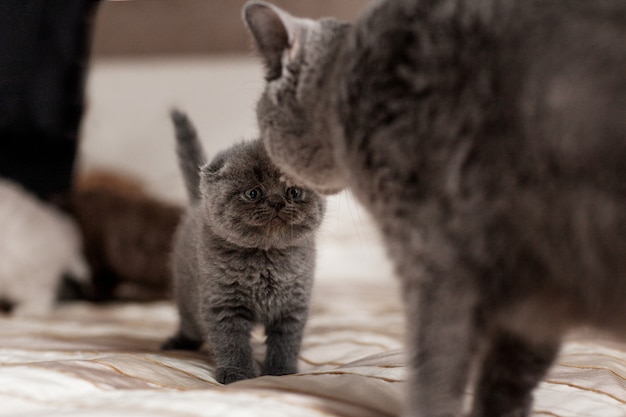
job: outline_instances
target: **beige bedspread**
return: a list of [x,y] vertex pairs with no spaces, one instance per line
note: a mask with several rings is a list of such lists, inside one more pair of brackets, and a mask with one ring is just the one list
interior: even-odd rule
[[[159,343],[175,329],[176,317],[173,307],[167,303],[144,305],[120,305],[101,307],[78,305],[61,308],[49,318],[36,320],[18,319],[0,321],[0,414],[16,416],[81,415],[106,415],[127,416],[160,415],[211,416],[215,415],[244,416],[320,416],[324,415],[375,416],[394,415],[398,413],[404,373],[401,348],[402,322],[394,295],[387,288],[324,285],[316,291],[313,310],[300,359],[301,373],[293,376],[260,378],[223,387],[214,381],[211,359],[206,353],[159,352]],[[261,359],[263,352],[262,331],[253,334],[255,351]]]
[[[324,282],[316,288],[311,317],[300,357],[301,374],[280,377],[265,377],[224,386],[215,383],[211,359],[206,353],[159,352],[159,344],[176,326],[176,313],[169,303],[96,306],[81,304],[65,306],[46,319],[0,319],[0,416],[48,416],[300,416],[381,417],[399,415],[405,375],[402,346],[403,318],[394,287],[373,282],[341,284]],[[538,390],[535,416],[578,416],[617,417],[626,416],[626,347],[617,345],[578,341],[567,344],[556,366]],[[260,331],[254,334],[254,346],[259,358],[263,355],[263,337]]]

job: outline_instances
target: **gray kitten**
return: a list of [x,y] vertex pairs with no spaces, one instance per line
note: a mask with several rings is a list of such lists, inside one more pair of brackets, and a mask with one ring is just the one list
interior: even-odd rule
[[250,344],[250,332],[257,323],[265,326],[267,351],[263,375],[283,375],[297,372],[297,360],[308,312],[315,262],[314,234],[322,220],[325,207],[324,199],[311,190],[290,185],[285,181],[281,172],[272,164],[259,140],[238,144],[220,153],[208,164],[194,129],[185,115],[174,111],[172,116],[176,129],[178,155],[191,203],[174,239],[173,258],[174,289],[180,317],[179,331],[163,345],[164,349],[199,349],[204,342],[209,342],[216,361],[216,380],[225,384],[256,376]]
[[410,373],[406,416],[461,416],[464,391],[469,384],[475,391],[471,416],[527,416],[532,404],[532,392],[556,357],[564,334],[574,327],[589,326],[623,335],[626,330],[626,134],[626,3],[622,0],[400,0],[377,3],[352,26],[329,18],[316,21],[295,18],[268,3],[252,2],[244,7],[244,18],[265,60],[267,87],[257,106],[259,124],[269,156],[288,174],[318,191],[331,192],[348,186],[375,217],[402,282],[407,314]]

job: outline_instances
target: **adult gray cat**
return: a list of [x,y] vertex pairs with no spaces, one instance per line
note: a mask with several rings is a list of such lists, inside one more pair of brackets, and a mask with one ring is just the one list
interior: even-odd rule
[[174,111],[172,116],[176,129],[178,156],[191,203],[174,239],[173,258],[174,289],[180,316],[179,331],[163,345],[164,349],[199,349],[204,342],[209,342],[216,361],[216,380],[225,384],[256,376],[250,344],[250,332],[256,324],[265,325],[267,350],[263,375],[282,375],[297,372],[297,360],[307,316],[315,262],[314,234],[321,222],[325,208],[325,199],[311,190],[294,186],[286,182],[282,173],[272,164],[259,140],[238,144],[218,154],[208,164],[194,129],[185,115]]
[[[402,282],[407,314],[410,373],[406,416],[461,416],[464,389],[470,384],[476,389],[471,416],[528,416],[533,390],[554,360],[565,332],[582,324],[618,333],[625,331],[626,255],[626,3],[622,0],[401,0],[377,3],[352,26],[329,18],[316,21],[295,18],[268,3],[252,2],[244,7],[244,18],[265,60],[267,85],[257,107],[259,124],[269,156],[288,174],[318,191],[331,192],[348,186],[375,217]],[[469,378],[475,366],[478,379]]]

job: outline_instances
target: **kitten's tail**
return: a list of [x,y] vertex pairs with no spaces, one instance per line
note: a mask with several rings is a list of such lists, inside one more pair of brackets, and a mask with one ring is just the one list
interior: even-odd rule
[[195,128],[185,113],[175,109],[170,113],[174,125],[177,144],[176,149],[178,157],[179,166],[183,175],[185,184],[189,197],[192,202],[196,202],[200,200],[201,196],[199,184],[200,182],[200,167],[206,163],[206,158]]

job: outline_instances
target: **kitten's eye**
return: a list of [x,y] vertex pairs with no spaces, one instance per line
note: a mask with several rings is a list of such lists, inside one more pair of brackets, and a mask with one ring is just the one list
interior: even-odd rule
[[295,187],[290,187],[289,189],[288,187],[286,194],[288,198],[294,201],[300,201],[304,199],[304,192],[302,189]]
[[242,194],[246,199],[250,201],[254,201],[258,200],[261,196],[262,195],[262,191],[258,187],[246,191]]

